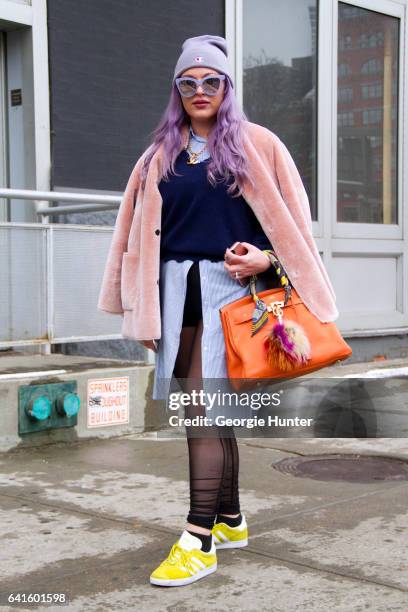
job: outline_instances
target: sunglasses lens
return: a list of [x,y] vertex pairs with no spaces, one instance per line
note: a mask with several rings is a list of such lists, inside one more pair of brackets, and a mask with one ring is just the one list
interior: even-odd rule
[[193,96],[196,92],[197,89],[194,81],[186,78],[187,79],[180,80],[179,83],[179,87],[180,93],[184,96],[189,97]]
[[[217,77],[210,76],[204,79],[202,84],[203,92],[207,95],[213,96],[216,95],[220,87],[221,79]],[[178,83],[178,87],[181,94],[186,97],[192,97],[197,91],[197,85],[195,81],[191,79],[187,78],[182,78]]]
[[208,95],[215,95],[219,89],[221,80],[217,77],[210,77],[206,79],[205,79],[203,83],[203,91]]

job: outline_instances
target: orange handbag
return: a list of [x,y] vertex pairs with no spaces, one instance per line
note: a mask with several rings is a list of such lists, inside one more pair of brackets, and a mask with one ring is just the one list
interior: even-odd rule
[[250,276],[250,295],[244,297],[225,305],[219,309],[225,341],[226,361],[228,377],[233,388],[237,391],[250,388],[260,384],[260,379],[289,379],[309,373],[345,359],[352,354],[352,349],[344,340],[334,322],[323,323],[309,311],[291,284],[274,251],[268,251],[283,288],[268,289],[256,294],[256,275]]

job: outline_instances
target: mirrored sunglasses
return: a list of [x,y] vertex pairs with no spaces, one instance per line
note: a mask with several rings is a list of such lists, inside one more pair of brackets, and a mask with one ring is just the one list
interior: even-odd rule
[[200,84],[202,85],[203,93],[210,96],[214,96],[217,94],[221,84],[221,81],[225,79],[225,75],[217,75],[213,76],[209,75],[201,79],[196,79],[192,77],[180,77],[176,78],[176,85],[181,95],[185,97],[191,97],[195,95]]

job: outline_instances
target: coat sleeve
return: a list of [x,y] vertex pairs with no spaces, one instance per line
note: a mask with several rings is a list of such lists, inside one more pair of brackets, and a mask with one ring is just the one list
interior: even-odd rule
[[131,226],[134,209],[134,204],[136,200],[139,187],[140,177],[140,173],[144,156],[138,160],[133,169],[128,180],[118,211],[116,219],[112,238],[106,261],[97,305],[97,309],[103,311],[114,314],[123,314],[124,310],[122,305],[121,294],[121,275],[123,254],[126,250]]
[[275,140],[274,153],[275,170],[282,197],[299,229],[312,250],[332,297],[336,302],[336,295],[334,289],[322,260],[313,236],[312,221],[309,200],[302,180],[296,165],[286,145],[278,138]]

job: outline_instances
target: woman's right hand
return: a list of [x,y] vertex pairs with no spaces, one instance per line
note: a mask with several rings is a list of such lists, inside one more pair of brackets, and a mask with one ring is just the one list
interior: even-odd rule
[[153,350],[156,354],[158,350],[157,347],[157,342],[156,340],[156,345],[154,340],[146,340],[144,341],[140,341],[140,342],[144,347]]

